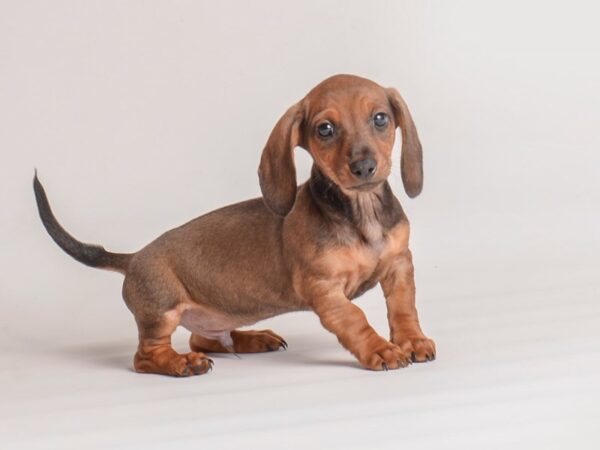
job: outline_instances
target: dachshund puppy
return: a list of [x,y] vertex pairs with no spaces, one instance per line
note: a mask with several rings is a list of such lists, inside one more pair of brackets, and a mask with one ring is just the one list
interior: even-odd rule
[[[314,310],[324,327],[337,336],[340,343],[355,356],[363,367],[374,370],[394,369],[435,358],[435,344],[422,333],[417,316],[412,258],[408,245],[410,225],[388,182],[396,127],[402,132],[401,174],[406,193],[413,198],[421,192],[423,180],[421,145],[407,105],[395,89],[382,87],[366,79],[349,75],[338,75],[321,82],[278,120],[263,151],[258,172],[263,198],[252,199],[210,212],[166,233],[134,254],[111,253],[99,246],[81,243],[68,234],[56,220],[36,174],[34,188],[41,220],[52,238],[68,255],[89,266],[119,271],[124,275],[123,298],[136,319],[140,342],[134,358],[135,371],[180,376],[207,373],[213,364],[205,352],[266,352],[288,347],[283,338],[271,331],[243,331],[237,329],[289,311]],[[386,300],[390,330],[390,341],[378,335],[352,300],[380,283]],[[304,184],[297,186],[293,153],[296,146],[306,149],[314,160],[311,176]],[[171,347],[171,335],[180,324],[191,332],[190,353],[180,355]]]

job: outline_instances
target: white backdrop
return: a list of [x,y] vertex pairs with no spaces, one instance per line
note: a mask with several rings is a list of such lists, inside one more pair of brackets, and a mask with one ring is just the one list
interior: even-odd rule
[[[204,442],[216,448],[249,443],[277,448],[285,437],[299,446],[318,438],[327,448],[396,447],[404,440],[410,448],[538,448],[561,448],[577,439],[577,448],[598,448],[600,309],[597,253],[600,249],[600,39],[595,2],[506,2],[331,1],[269,2],[150,1],[4,1],[0,3],[0,294],[0,352],[0,437],[14,448],[104,446],[183,446]],[[240,361],[220,358],[210,376],[185,380],[136,375],[129,370],[137,339],[133,320],[120,299],[120,276],[83,267],[62,253],[44,232],[34,206],[31,179],[36,166],[59,220],[77,237],[115,251],[135,251],[163,232],[213,208],[259,195],[256,171],[262,146],[279,116],[318,82],[334,73],[353,73],[399,89],[412,111],[425,151],[425,188],[415,201],[405,197],[397,169],[390,182],[411,219],[420,311],[424,328],[438,343],[438,361],[387,374],[362,372],[309,313],[284,316],[265,323],[287,338],[291,346],[286,354],[249,356]],[[374,290],[359,301],[377,328],[385,335],[385,310],[380,291]],[[310,162],[305,152],[296,152],[301,176],[307,177]],[[178,334],[178,345],[185,348],[185,333]]]

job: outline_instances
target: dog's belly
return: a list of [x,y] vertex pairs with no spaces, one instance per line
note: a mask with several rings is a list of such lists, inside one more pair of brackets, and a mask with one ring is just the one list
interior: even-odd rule
[[287,312],[307,308],[295,307],[285,307],[280,304],[269,307],[263,303],[258,304],[252,301],[254,307],[243,311],[239,309],[231,313],[216,309],[216,308],[198,303],[191,302],[184,305],[180,323],[182,326],[193,333],[209,339],[217,340],[228,349],[232,344],[230,332],[238,328],[255,324],[256,322]]
[[[212,311],[221,318],[229,320],[242,326],[250,325],[265,319],[289,312],[307,309],[308,305],[291,290],[278,290],[272,289],[264,281],[262,289],[250,289],[241,285],[236,286],[219,281],[216,277],[211,277],[209,283],[204,284],[198,283],[193,286],[186,286],[192,302],[198,307]],[[205,314],[203,311],[200,315]]]
[[249,318],[232,317],[204,306],[200,305],[189,305],[182,314],[181,319],[181,325],[193,333],[212,340],[218,340],[221,344],[227,348],[231,347],[233,343],[230,335],[231,331],[239,327],[252,324],[257,321]]

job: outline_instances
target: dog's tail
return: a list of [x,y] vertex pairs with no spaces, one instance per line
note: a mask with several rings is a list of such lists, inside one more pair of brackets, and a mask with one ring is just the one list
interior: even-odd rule
[[39,214],[44,226],[49,234],[62,250],[78,261],[88,266],[112,270],[124,273],[126,272],[133,254],[127,254],[113,253],[106,251],[103,247],[95,245],[83,243],[77,240],[72,236],[59,224],[52,211],[44,189],[37,176],[37,170],[33,181],[33,186],[38,208]]

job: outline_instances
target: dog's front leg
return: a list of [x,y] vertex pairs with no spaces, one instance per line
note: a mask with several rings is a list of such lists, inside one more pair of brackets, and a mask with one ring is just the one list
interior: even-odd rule
[[325,328],[336,335],[340,343],[355,356],[363,367],[373,370],[380,370],[395,369],[410,364],[410,352],[403,351],[396,345],[379,336],[369,324],[363,311],[349,301],[340,289],[339,291],[313,297],[312,305],[314,310]]
[[436,350],[434,341],[426,337],[421,330],[415,303],[414,269],[410,250],[406,249],[395,258],[390,265],[381,283],[386,300],[390,330],[390,338],[393,343],[412,354],[412,360],[416,362],[422,362],[435,359]]

